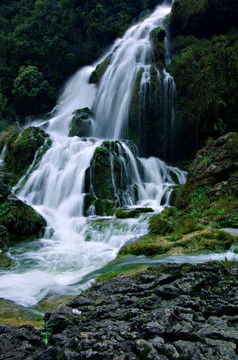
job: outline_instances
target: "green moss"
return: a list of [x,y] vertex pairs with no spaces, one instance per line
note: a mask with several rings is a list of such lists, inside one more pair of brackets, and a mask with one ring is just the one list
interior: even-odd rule
[[161,70],[164,68],[165,64],[165,47],[164,40],[166,36],[166,32],[164,28],[160,27],[157,27],[151,31],[150,35],[150,39],[152,43],[153,51],[152,60],[154,64],[157,68]]
[[27,170],[33,161],[36,151],[44,144],[45,140],[48,136],[44,131],[38,128],[33,127],[29,127],[18,134],[14,133],[9,137],[8,137],[6,142],[7,148],[6,157],[5,155],[6,171],[14,173],[14,184],[16,184],[20,178]]
[[4,254],[2,253],[0,253],[0,269],[3,269],[8,268],[14,266],[14,262],[8,257]]
[[20,131],[16,123],[14,123],[8,127],[3,131],[0,134],[0,150],[1,152],[3,148],[6,142],[6,141],[11,135],[15,134],[15,138]]
[[0,215],[0,224],[6,227],[9,234],[9,239],[11,243],[15,243],[23,240],[27,240],[33,237],[34,238],[38,236],[44,228],[46,224],[45,220],[37,213],[36,213],[34,209],[20,201],[16,199],[12,201],[8,200],[1,204]]
[[184,235],[178,239],[174,238],[172,242],[170,238],[153,235],[146,235],[140,239],[126,245],[121,248],[118,255],[118,258],[125,255],[132,254],[137,255],[141,255],[154,256],[163,254],[166,255],[175,255],[181,253],[190,253],[196,251],[208,250],[213,251],[222,251],[227,250],[238,241],[236,237],[221,231],[210,228],[206,228],[205,230],[194,232],[194,234]]
[[120,219],[133,218],[138,217],[140,214],[145,213],[150,213],[155,211],[151,208],[136,208],[132,209],[128,208],[122,208],[115,211],[115,216]]
[[[205,39],[199,40],[194,37],[176,37],[173,42],[172,48],[173,52],[172,63],[168,66],[168,70],[174,78],[176,84],[177,96],[177,101],[175,109],[175,116],[176,120],[174,129],[177,134],[178,142],[181,136],[186,140],[183,144],[179,144],[180,151],[183,155],[195,153],[197,149],[203,147],[207,138],[212,137],[216,138],[230,131],[238,131],[238,111],[236,107],[236,94],[238,91],[238,66],[237,61],[238,45],[237,34],[232,32],[228,34],[216,36],[211,39]],[[209,157],[206,162],[209,163]]]
[[95,209],[95,211],[96,215],[103,216],[109,216],[113,215],[113,214],[115,210],[115,202],[111,200],[101,199],[96,199],[94,203]]
[[149,230],[151,234],[165,235],[170,233],[173,232],[173,223],[166,219],[165,219],[160,215],[155,215],[149,219]]
[[112,56],[112,54],[110,54],[100,63],[92,73],[90,77],[90,83],[100,84],[99,83],[102,77],[107,69],[107,68],[110,63]]
[[77,136],[79,137],[88,136],[90,131],[91,125],[90,117],[91,113],[89,109],[86,106],[86,108],[75,110],[73,113],[74,116],[73,116],[71,128],[69,132],[69,135],[70,137]]

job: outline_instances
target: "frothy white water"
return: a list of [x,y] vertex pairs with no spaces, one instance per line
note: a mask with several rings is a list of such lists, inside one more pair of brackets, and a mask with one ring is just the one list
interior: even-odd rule
[[47,131],[52,135],[55,134],[56,136],[63,135],[68,135],[69,129],[72,119],[72,114],[74,110],[79,109],[85,107],[91,108],[93,104],[96,92],[95,84],[89,84],[88,79],[91,73],[95,68],[88,66],[81,69],[70,79],[66,85],[59,104],[54,111],[54,117],[50,120]]
[[142,22],[132,27],[126,32],[121,41],[116,43],[116,51],[112,46],[112,59],[100,83],[95,105],[95,115],[96,121],[93,135],[110,139],[119,139],[123,137],[128,123],[128,115],[131,99],[131,95],[134,81],[138,72],[143,68],[150,64],[152,48],[149,36],[151,30],[161,24],[164,18],[170,11],[171,6],[163,5],[157,8],[153,14]]

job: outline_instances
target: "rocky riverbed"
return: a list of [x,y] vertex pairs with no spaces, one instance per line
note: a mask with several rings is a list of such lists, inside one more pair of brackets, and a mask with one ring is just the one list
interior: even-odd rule
[[224,263],[212,262],[196,265],[187,265],[165,264],[155,268],[150,268],[136,275],[118,277],[107,281],[94,284],[89,290],[76,297],[66,305],[60,306],[45,314],[45,327],[41,330],[37,330],[30,325],[26,325],[19,327],[12,327],[5,325],[0,327],[0,359],[29,359],[47,360],[56,359],[74,360],[89,359],[125,359],[172,360],[176,359],[211,360],[227,360],[238,359],[238,268],[234,263],[225,261]]

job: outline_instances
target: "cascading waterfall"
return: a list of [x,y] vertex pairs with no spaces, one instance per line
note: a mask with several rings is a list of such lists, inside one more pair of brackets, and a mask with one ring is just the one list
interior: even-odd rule
[[[112,59],[96,91],[95,85],[89,83],[89,78],[93,68],[87,67],[80,70],[67,84],[60,103],[54,110],[48,124],[43,125],[53,140],[52,146],[42,158],[38,166],[16,188],[20,186],[19,197],[32,206],[47,220],[47,228],[43,238],[32,242],[18,245],[10,249],[10,255],[17,264],[15,268],[6,272],[1,272],[0,283],[0,296],[26,306],[36,304],[45,296],[51,294],[75,294],[90,282],[90,277],[83,281],[84,277],[114,259],[120,247],[128,241],[147,232],[147,226],[143,219],[117,220],[111,217],[105,218],[105,231],[99,225],[95,216],[85,217],[84,203],[87,173],[90,181],[88,188],[96,200],[98,196],[92,168],[95,151],[103,145],[104,139],[116,140],[124,138],[128,130],[129,110],[132,95],[133,83],[140,70],[144,69],[140,87],[141,97],[145,95],[145,88],[149,84],[151,52],[150,31],[160,24],[165,15],[169,13],[170,7],[166,5],[158,7],[150,17],[129,29],[122,39],[116,41],[112,48]],[[185,173],[175,168],[169,167],[162,161],[154,157],[147,158],[138,158],[128,142],[114,142],[114,151],[109,151],[109,164],[112,187],[111,195],[116,206],[149,206],[160,212],[163,205],[168,204],[169,195],[173,184],[172,174],[177,176],[178,182],[183,183],[185,179]],[[91,138],[68,137],[73,111],[84,107],[93,108],[95,113]],[[95,206],[93,203],[88,210],[88,215],[95,215]],[[165,75],[163,83],[170,83],[169,75]],[[116,167],[121,169],[119,175],[116,174]],[[160,111],[167,111],[161,104]],[[164,86],[165,92],[169,93],[168,87]],[[158,82],[162,81],[157,71]]]

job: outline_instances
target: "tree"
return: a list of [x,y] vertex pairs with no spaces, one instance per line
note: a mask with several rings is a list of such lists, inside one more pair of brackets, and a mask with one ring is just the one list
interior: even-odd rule
[[25,116],[33,113],[38,114],[42,112],[45,108],[45,104],[49,104],[54,95],[54,90],[44,78],[43,73],[39,71],[37,67],[29,65],[30,66],[21,66],[19,69],[19,73],[17,77],[14,81],[13,88],[12,92],[14,96],[14,102],[18,111],[20,115]]

